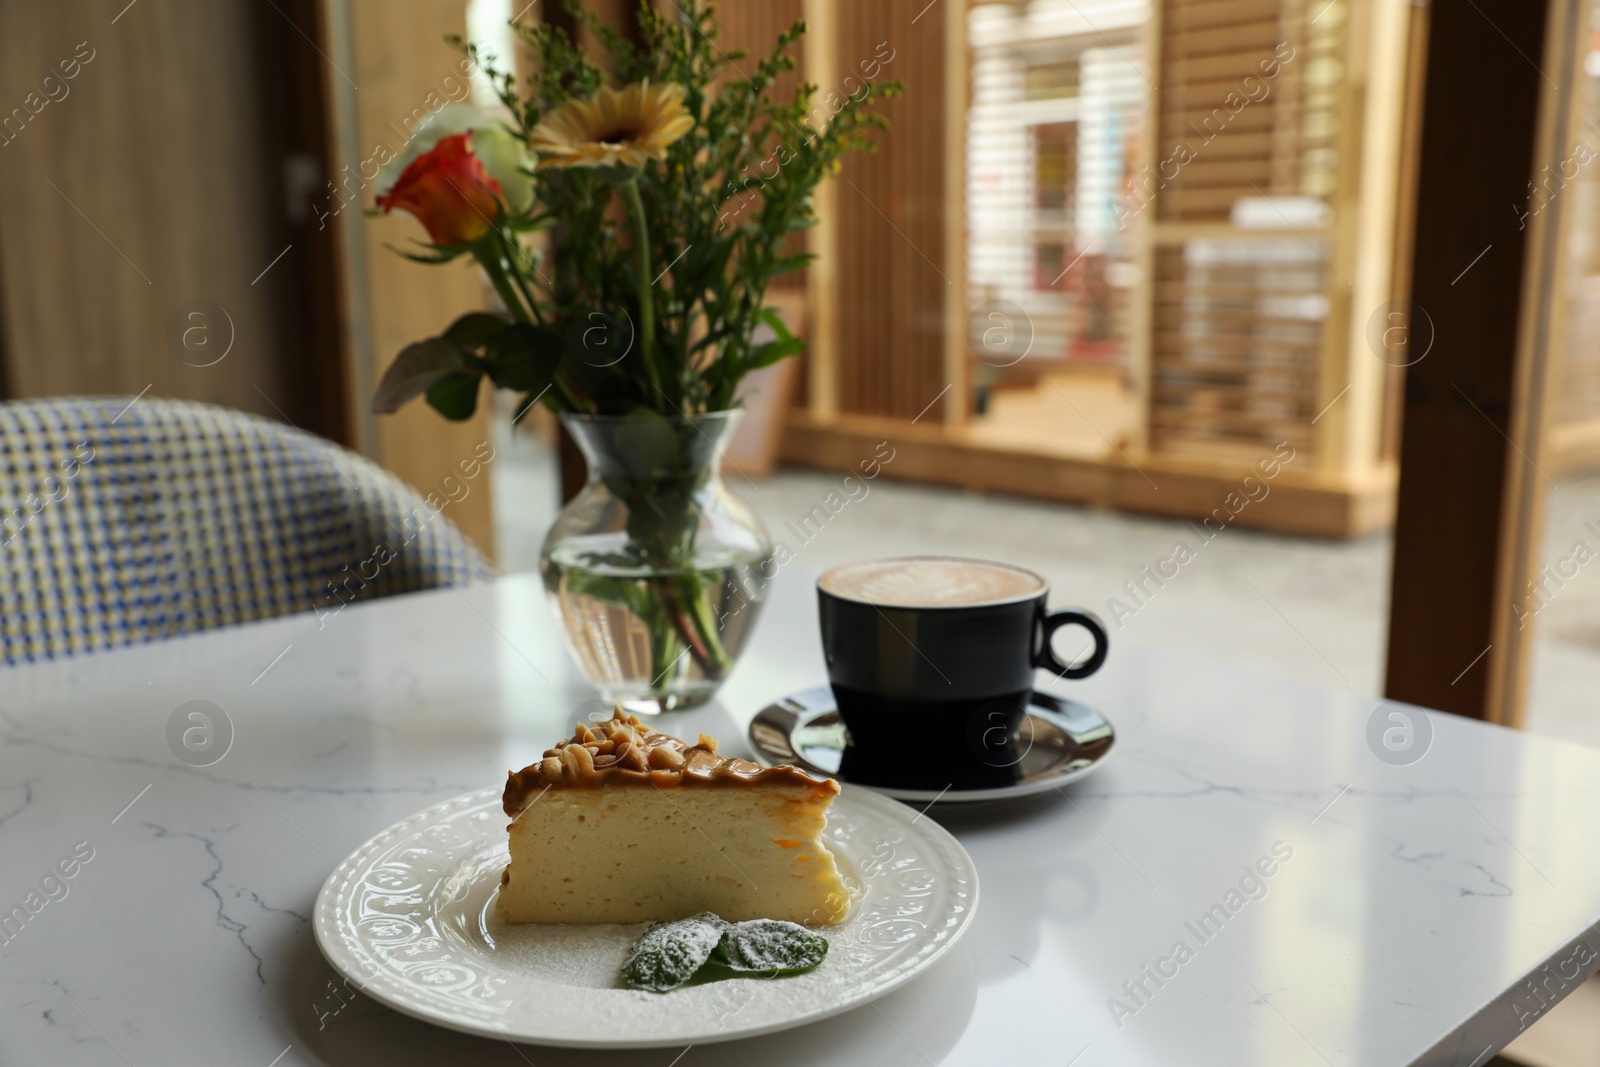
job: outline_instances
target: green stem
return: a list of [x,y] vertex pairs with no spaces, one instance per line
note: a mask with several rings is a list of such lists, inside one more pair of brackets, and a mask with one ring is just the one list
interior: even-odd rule
[[508,279],[498,251],[486,247],[481,242],[473,246],[473,254],[490,278],[491,282],[511,315],[521,322],[532,322],[528,310]]
[[[481,245],[474,248],[474,256],[483,267],[510,314],[516,319],[525,323],[537,320],[543,326],[537,304],[523,283],[520,275],[516,275],[518,286],[522,289],[521,298],[508,277],[505,262],[497,252]],[[592,410],[593,406],[572,384],[568,375],[558,368],[554,381],[556,391],[562,394],[570,410]]]
[[722,643],[719,622],[708,600],[704,577],[700,573],[692,571],[676,579],[681,584],[677,594],[681,604],[688,608],[688,623],[698,638],[689,642],[709,677],[719,679],[724,678],[733,664]]
[[[592,400],[580,389],[575,386],[565,368],[558,368],[554,376],[556,391],[562,394],[565,410],[583,412],[591,414],[595,413],[595,406]],[[545,402],[551,411],[558,414],[563,410],[563,402],[550,396]]]
[[654,583],[657,601],[647,614],[640,614],[651,636],[653,690],[662,697],[672,691],[675,679],[668,677],[685,653],[700,666],[703,677],[719,683],[732,668],[732,660],[722,643],[715,615],[708,601],[704,577],[691,569],[685,573],[663,573]]
[[540,308],[521,271],[517,266],[516,261],[520,251],[509,236],[502,231],[500,233],[502,243],[507,253],[507,261],[511,267],[511,276],[526,302],[535,322],[542,326],[544,321]]
[[640,314],[641,354],[647,373],[656,389],[667,399],[655,360],[655,335],[653,293],[653,281],[650,274],[650,250],[648,224],[635,176],[622,183],[620,189],[634,223],[634,241],[637,254],[637,282]]

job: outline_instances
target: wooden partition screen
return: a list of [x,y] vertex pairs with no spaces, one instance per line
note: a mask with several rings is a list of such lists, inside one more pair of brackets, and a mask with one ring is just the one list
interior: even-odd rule
[[1135,207],[1153,211],[1149,295],[1149,444],[1154,450],[1192,456],[1249,457],[1287,441],[1304,462],[1355,490],[1391,478],[1380,455],[1385,365],[1407,357],[1384,341],[1406,315],[1389,306],[1407,10],[1399,0],[1161,0],[1150,35],[1156,57],[1150,169],[1135,187]]
[[1347,22],[1337,4],[1314,25],[1310,0],[1254,0],[1230,3],[1167,0],[1160,14],[1152,163],[1134,206],[1154,212],[1150,320],[1150,445],[1159,450],[1189,454],[1231,444],[1257,453],[1285,440],[1309,457],[1315,450],[1313,419],[1321,408],[1320,372],[1326,332],[1342,282],[1329,257],[1334,250],[1331,195],[1338,185],[1339,81],[1330,75],[1347,61]]
[[[1115,213],[1135,255],[1130,348],[1124,370],[1140,424],[1130,433],[1079,435],[1077,445],[988,433],[974,422],[965,378],[974,360],[963,271],[966,221],[964,174],[968,18],[1033,27],[1047,6],[1014,4],[1003,18],[988,4],[808,0],[807,13],[824,19],[826,53],[811,71],[835,72],[887,42],[895,56],[885,72],[908,88],[887,110],[895,124],[875,155],[849,161],[829,197],[809,297],[827,329],[814,339],[811,402],[792,416],[784,456],[795,462],[848,468],[867,443],[891,435],[902,445],[893,476],[1186,516],[1208,515],[1252,463],[1286,443],[1296,451],[1268,502],[1239,515],[1243,524],[1343,537],[1380,529],[1392,518],[1395,464],[1382,453],[1384,398],[1407,326],[1391,320],[1392,273],[1409,12],[1407,0],[1151,0],[1141,48],[1116,46],[1114,57],[1150,89],[1139,151],[1127,158]],[[1095,37],[1092,19],[1063,7],[1059,18],[1084,23],[1078,49]],[[1040,49],[1058,32],[1041,26]],[[1094,427],[1094,410],[1076,414]]]
[[946,203],[957,191],[949,187],[945,158],[956,148],[946,113],[946,80],[961,73],[946,66],[947,15],[902,3],[842,3],[837,10],[834,80],[822,95],[847,92],[845,77],[859,82],[871,63],[881,65],[880,79],[893,78],[905,83],[904,95],[879,105],[894,127],[875,153],[846,159],[834,196],[838,251],[837,285],[843,298],[838,303],[838,409],[843,412],[900,418],[943,420],[941,406],[965,399],[952,385],[945,354],[947,304],[964,298],[958,275],[951,277],[961,235],[946,228]]

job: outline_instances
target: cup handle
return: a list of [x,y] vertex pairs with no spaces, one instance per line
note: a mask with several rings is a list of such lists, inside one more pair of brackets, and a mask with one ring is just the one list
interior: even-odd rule
[[[1034,660],[1035,667],[1052,671],[1060,677],[1071,679],[1083,678],[1093,674],[1104,664],[1108,650],[1108,636],[1101,622],[1093,615],[1081,610],[1067,609],[1049,613],[1041,618],[1042,638]],[[1088,631],[1094,641],[1094,650],[1086,659],[1074,664],[1062,664],[1053,653],[1051,641],[1056,630],[1067,625],[1078,625]]]

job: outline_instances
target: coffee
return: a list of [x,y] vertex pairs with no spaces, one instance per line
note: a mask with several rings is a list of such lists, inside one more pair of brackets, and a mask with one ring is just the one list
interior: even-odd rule
[[[1098,619],[1083,610],[1047,610],[1048,582],[1029,570],[991,561],[933,557],[908,557],[843,565],[823,574],[818,583],[822,644],[836,704],[848,735],[839,773],[852,782],[906,788],[985,788],[1006,784],[1018,775],[1014,741],[1032,696],[1035,670],[1046,669],[1060,678],[1082,678],[1094,673],[1105,659],[1108,638]],[[1061,663],[1050,649],[1051,634],[1066,625],[1081,627],[1093,639],[1093,650],[1079,663]]]
[[962,607],[1009,602],[1038,596],[1047,589],[1044,580],[1032,572],[1002,564],[974,560],[939,557],[912,557],[897,559],[869,561],[841,566],[827,572],[818,583],[823,590],[833,595],[883,607],[917,608]]

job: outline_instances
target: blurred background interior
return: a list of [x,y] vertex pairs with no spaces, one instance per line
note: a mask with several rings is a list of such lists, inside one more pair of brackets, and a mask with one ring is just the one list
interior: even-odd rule
[[[746,399],[751,414],[729,467],[729,484],[816,567],[888,552],[993,556],[1039,569],[1065,598],[1102,612],[1121,640],[1427,705],[1600,746],[1600,577],[1600,397],[1600,126],[1600,2],[1559,0],[1530,15],[1459,22],[1433,49],[1524,69],[1530,89],[1480,87],[1472,62],[1427,65],[1430,7],[1392,0],[722,0],[723,48],[759,47],[798,17],[810,22],[799,73],[825,99],[895,77],[907,91],[886,106],[895,129],[821,190],[812,266],[783,280],[772,300],[810,344],[804,357],[765,371]],[[493,295],[471,269],[430,270],[392,254],[414,236],[411,219],[369,218],[377,146],[398,152],[424,118],[451,100],[495,101],[442,38],[461,33],[527,71],[507,19],[572,21],[549,0],[144,0],[62,4],[0,1],[0,398],[135,393],[210,401],[280,419],[358,450],[448,503],[448,513],[505,572],[533,568],[547,525],[583,469],[548,417],[510,432],[504,406],[451,425],[418,405],[381,420],[367,410],[374,381],[402,346]],[[1510,1053],[1528,1064],[1600,1064],[1600,1011],[1577,995]],[[883,441],[894,457],[838,511],[824,503]],[[451,463],[487,439],[497,449],[487,476],[462,484]],[[605,18],[626,22],[634,0],[590,0]]]

